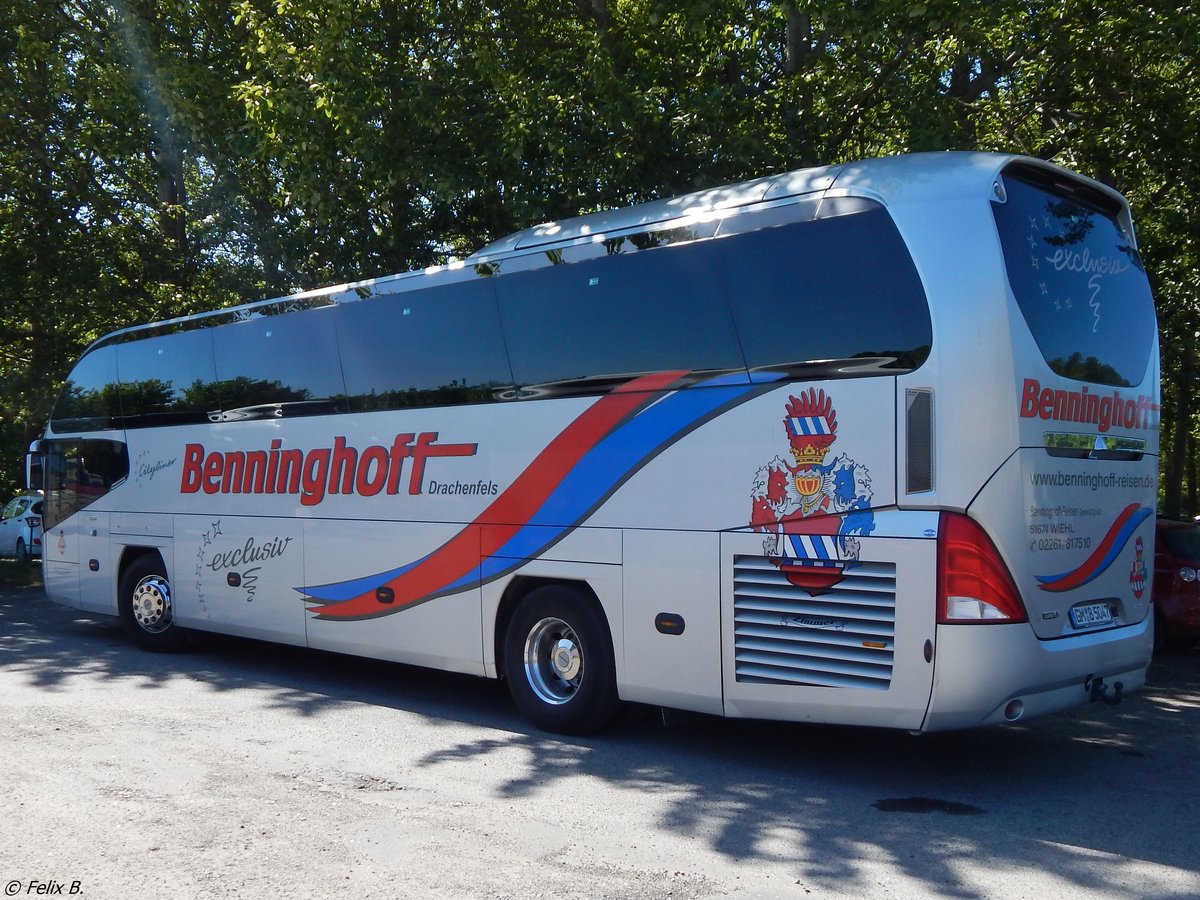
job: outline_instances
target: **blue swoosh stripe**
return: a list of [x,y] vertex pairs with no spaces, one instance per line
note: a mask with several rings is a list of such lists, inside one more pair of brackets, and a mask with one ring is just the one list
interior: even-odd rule
[[559,540],[588,516],[603,499],[653,457],[665,445],[673,442],[716,410],[749,394],[761,392],[761,386],[747,384],[745,380],[723,376],[702,383],[694,388],[677,392],[642,411],[588,451],[520,531],[483,562],[478,577],[464,577],[445,586],[445,593],[498,577],[539,554]]

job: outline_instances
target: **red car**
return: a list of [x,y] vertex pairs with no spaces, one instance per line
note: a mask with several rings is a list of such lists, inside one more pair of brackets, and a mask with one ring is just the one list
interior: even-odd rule
[[1153,598],[1155,609],[1155,648],[1166,644],[1187,646],[1200,640],[1200,539],[1200,524],[1159,518],[1157,522]]

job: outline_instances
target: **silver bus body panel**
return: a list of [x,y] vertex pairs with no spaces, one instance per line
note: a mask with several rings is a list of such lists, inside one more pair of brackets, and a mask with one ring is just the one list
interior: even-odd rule
[[[338,435],[349,447],[386,451],[403,433],[432,434],[440,443],[482,448],[468,460],[432,462],[429,477],[504,491],[557,436],[596,404],[584,398],[332,415],[113,432],[134,459],[163,467],[129,481],[47,532],[43,563],[52,600],[114,613],[118,570],[126,550],[158,549],[170,571],[181,625],[497,677],[496,631],[509,589],[520,579],[579,582],[591,588],[609,620],[621,698],[715,714],[936,730],[1011,720],[1014,699],[1026,717],[1088,701],[1085,683],[1097,677],[1135,691],[1144,681],[1151,637],[1145,602],[1131,596],[1134,535],[1152,552],[1151,522],[1130,526],[1127,548],[1085,587],[1044,602],[1037,576],[1059,574],[1081,560],[1029,553],[1031,507],[1078,505],[1064,495],[1051,502],[1026,486],[1042,465],[1044,423],[1020,415],[1025,380],[1065,390],[1073,385],[1047,368],[1012,295],[991,206],[1002,171],[1014,161],[1082,180],[1044,163],[1003,154],[926,154],[800,171],[529,229],[492,243],[460,264],[333,287],[165,323],[172,328],[253,319],[271,307],[353,303],[380,295],[478,279],[484,267],[521,259],[543,265],[555,249],[712,218],[819,200],[833,216],[844,197],[881,202],[907,247],[928,300],[933,345],[919,369],[870,377],[791,379],[707,420],[626,477],[561,538],[548,538],[536,556],[514,558],[512,568],[394,614],[338,622],[304,592],[424,558],[471,529],[478,549],[502,543],[477,519],[490,496],[363,497],[332,492],[313,505],[284,494],[237,498],[204,489],[179,502],[180,457],[186,444],[216,455],[266,448],[277,438],[310,454]],[[862,479],[869,508],[834,509],[839,523],[864,510],[874,516],[870,530],[770,529],[750,516],[775,460],[787,461],[787,403],[818,393],[837,409],[837,442],[828,459],[847,480]],[[937,527],[941,512],[967,513],[989,533],[1016,580],[1033,622],[937,625]],[[931,397],[931,484],[910,492],[905,480],[909,391]],[[843,568],[831,586],[797,589],[778,546],[827,555]],[[1070,606],[1121,594],[1116,620],[1102,630],[1066,628]],[[801,311],[775,329],[837,328],[839,310]],[[1143,460],[1119,464],[1144,475],[1157,465],[1157,434],[1146,428]],[[1120,391],[1158,400],[1155,344],[1143,383]],[[683,618],[682,634],[663,634],[654,624],[663,612]],[[93,346],[126,342],[158,324],[115,332]],[[1144,504],[1152,492],[1142,486],[1111,502]],[[1088,180],[1090,188],[1124,204],[1114,192]],[[1094,459],[1061,464],[1087,473]],[[1089,432],[1055,421],[1053,431]]]

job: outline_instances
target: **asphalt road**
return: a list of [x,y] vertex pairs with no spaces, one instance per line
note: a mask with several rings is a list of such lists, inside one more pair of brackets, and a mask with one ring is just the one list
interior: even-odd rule
[[132,649],[114,621],[49,605],[36,590],[0,588],[0,880],[7,896],[79,896],[91,898],[326,897],[641,897],[1156,898],[1200,896],[1200,650],[1166,654],[1151,668],[1149,689],[1114,708],[1100,705],[1015,727],[921,737],[875,730],[730,721],[641,710],[599,738],[560,739],[532,731],[514,711],[502,686],[484,680],[205,635],[185,655],[157,656]]

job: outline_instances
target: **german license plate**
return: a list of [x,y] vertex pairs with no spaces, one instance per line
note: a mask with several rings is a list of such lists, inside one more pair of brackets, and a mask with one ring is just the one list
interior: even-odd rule
[[1070,608],[1069,614],[1072,624],[1076,629],[1091,628],[1112,624],[1113,620],[1112,607],[1107,603],[1099,602],[1097,603],[1083,604]]

